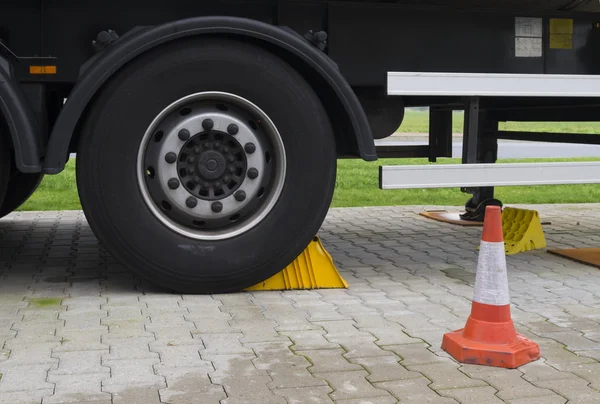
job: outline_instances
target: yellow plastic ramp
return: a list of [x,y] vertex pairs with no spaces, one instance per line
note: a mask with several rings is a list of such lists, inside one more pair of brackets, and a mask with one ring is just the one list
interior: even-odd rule
[[505,246],[505,254],[510,255],[546,247],[546,242],[539,214],[537,211],[532,210],[504,207],[502,214],[502,223]]
[[348,285],[338,272],[329,253],[324,248],[319,238],[316,236],[303,252],[289,265],[284,269],[270,278],[245,290],[250,291],[283,290],[320,289],[348,288]]

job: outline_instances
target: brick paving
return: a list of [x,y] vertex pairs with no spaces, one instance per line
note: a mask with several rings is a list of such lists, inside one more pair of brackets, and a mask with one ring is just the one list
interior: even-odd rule
[[[342,403],[346,404],[429,403],[600,403],[600,271],[538,250],[507,257],[513,317],[518,331],[539,343],[543,359],[513,370],[458,364],[440,348],[443,333],[463,326],[470,309],[481,229],[442,224],[416,215],[420,210],[442,207],[408,207],[332,209],[319,235],[350,287],[346,290],[264,292],[203,296],[167,294],[133,276],[100,247],[81,212],[17,212],[0,221],[0,403],[32,403],[149,404],[220,403]],[[541,214],[549,247],[600,247],[600,205],[533,205]]]

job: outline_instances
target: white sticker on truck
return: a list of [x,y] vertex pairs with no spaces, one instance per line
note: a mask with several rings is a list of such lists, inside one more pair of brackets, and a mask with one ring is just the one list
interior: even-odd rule
[[542,39],[543,33],[543,26],[541,18],[517,17],[515,19],[515,57],[543,57],[543,43]]
[[542,38],[535,38],[517,37],[515,43],[515,57],[541,57],[543,53],[542,50]]

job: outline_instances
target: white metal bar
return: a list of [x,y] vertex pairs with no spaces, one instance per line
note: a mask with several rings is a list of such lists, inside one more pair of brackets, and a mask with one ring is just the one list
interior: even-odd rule
[[563,75],[541,74],[498,74],[464,73],[395,72],[394,72],[387,72],[387,89],[388,95],[453,96],[497,96],[504,97],[508,96],[531,97],[600,97],[600,75]]
[[521,163],[499,164],[458,164],[387,166],[380,166],[380,189],[440,188],[499,186],[514,186],[560,184],[581,184],[600,183],[600,162],[560,162],[558,163]]

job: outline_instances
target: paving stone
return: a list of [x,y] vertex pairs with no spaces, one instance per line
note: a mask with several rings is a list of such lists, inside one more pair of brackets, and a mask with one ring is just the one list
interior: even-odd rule
[[457,404],[458,401],[449,397],[443,397],[427,386],[432,382],[424,377],[420,378],[377,383],[374,383],[375,388],[384,389],[388,391],[402,402],[414,403],[441,404]]
[[367,398],[358,399],[338,400],[337,399],[336,404],[393,404],[398,403],[397,399],[391,396],[381,396],[383,397]]
[[464,388],[448,389],[437,391],[443,396],[453,398],[462,404],[477,404],[481,403],[492,404],[501,404],[504,402],[495,395],[496,391],[493,387],[488,386],[486,387],[474,387]]
[[370,374],[364,370],[358,371],[320,373],[314,374],[314,376],[327,381],[334,390],[329,396],[334,400],[365,398],[371,398],[391,395],[386,391],[375,387],[365,379]]
[[[48,396],[53,394],[54,388],[48,388],[46,389],[36,390],[32,390],[17,392],[4,392],[0,391],[0,403],[21,404],[38,404],[42,403],[43,397]],[[109,399],[108,404],[111,404]]]
[[159,392],[154,386],[140,386],[142,387],[135,386],[129,387],[123,386],[122,388],[114,389],[112,393],[113,404],[161,404]]
[[251,349],[244,347],[239,340],[244,336],[242,333],[227,333],[223,334],[199,334],[205,346],[204,351],[208,354],[239,354],[252,353]]
[[[279,389],[272,390],[273,394],[284,397],[289,404],[303,404],[307,403],[314,404],[331,404],[335,402],[328,395],[333,391],[330,387],[318,386],[320,387]],[[342,402],[338,400],[337,403]]]
[[360,357],[379,356],[386,356],[390,354],[375,344],[376,338],[372,336],[365,337],[348,338],[337,338],[333,340],[348,352],[344,354],[344,357],[348,359]]
[[213,364],[215,371],[209,374],[213,382],[219,384],[221,380],[226,379],[245,378],[243,379],[259,376],[259,377],[268,376],[268,372],[263,369],[257,369],[253,362],[257,357],[253,354],[240,354],[220,355],[203,353],[201,352],[202,359],[209,361]]
[[441,363],[447,363],[447,358],[439,356],[432,352],[427,348],[429,344],[421,343],[415,343],[413,344],[409,344],[385,346],[384,349],[395,354],[401,358],[401,363],[403,366],[432,364]]
[[307,358],[312,365],[307,368],[313,374],[319,373],[336,372],[342,372],[358,370],[364,370],[359,364],[354,364],[344,357],[346,351],[340,348],[340,349],[308,350],[298,352],[298,354]]
[[[208,374],[197,368],[185,368],[181,367],[176,369],[171,369],[167,372],[161,373],[166,379],[168,387],[159,391],[161,401],[168,403],[173,403],[196,402],[200,403],[211,402],[217,403],[221,400],[226,398],[225,392],[222,386],[212,384]],[[194,401],[190,401],[194,397]]]
[[520,399],[515,399],[506,401],[506,403],[511,404],[563,404],[567,403],[567,399],[558,395],[553,396],[535,397],[531,397]]
[[349,360],[352,362],[363,366],[370,374],[366,379],[372,383],[423,377],[421,373],[409,371],[400,364],[400,358],[394,355],[389,355],[391,356],[357,358]]
[[583,379],[561,379],[563,380],[541,381],[536,382],[535,384],[540,387],[549,389],[555,392],[561,396],[567,398],[569,403],[573,402],[582,403],[595,403],[600,402],[600,392],[591,388],[588,386],[589,382]]
[[449,360],[444,362],[422,365],[411,365],[407,366],[408,370],[419,372],[432,381],[430,388],[435,390],[454,389],[469,387],[485,387],[489,385],[483,380],[472,378],[458,371],[459,365]]
[[60,344],[52,349],[54,353],[61,352],[68,352],[72,351],[77,352],[95,350],[105,350],[109,348],[108,344],[102,344],[102,336],[108,333],[108,327],[103,328],[88,330],[61,330],[57,335],[57,339],[59,340]]
[[228,397],[220,402],[223,404],[236,404],[259,403],[287,404],[283,397],[275,395],[272,391],[268,389],[266,385],[271,381],[271,377],[261,376],[245,378],[237,377],[235,379],[229,378],[222,379],[219,383],[223,385]]
[[313,350],[324,349],[333,349],[340,348],[339,344],[332,343],[325,338],[326,332],[325,330],[301,330],[299,331],[281,331],[280,334],[285,336],[294,342],[294,345],[290,348],[295,351]]
[[58,391],[53,396],[44,398],[44,404],[55,404],[90,401],[104,401],[112,399],[109,393],[102,392],[102,380],[109,376],[105,373],[91,373],[89,374],[81,374],[74,377],[71,375],[48,375],[48,381],[55,384],[55,391]]
[[15,366],[9,365],[5,362],[0,365],[0,372],[2,376],[0,380],[0,393],[27,392],[37,390],[44,390],[42,391],[54,390],[54,384],[46,381],[48,373],[55,365],[45,364],[25,365]]
[[102,365],[110,367],[111,371],[111,375],[110,379],[105,379],[102,384],[103,390],[112,393],[122,391],[126,388],[128,389],[142,387],[146,388],[149,387],[162,388],[166,387],[164,377],[155,374],[154,365],[158,363],[158,359],[137,359],[133,360],[103,360]]
[[158,359],[160,354],[150,351],[150,343],[154,341],[154,336],[133,338],[114,338],[110,339],[106,337],[112,334],[107,334],[102,337],[102,342],[106,344],[110,347],[110,353],[106,354],[102,359],[106,361],[115,360],[154,359]]
[[108,354],[108,349],[106,350],[77,351],[61,352],[54,352],[52,357],[59,358],[59,363],[58,368],[51,370],[48,374],[53,376],[58,375],[72,375],[95,374],[110,374],[110,368],[101,364],[103,356]]
[[462,367],[462,371],[470,377],[482,380],[486,382],[497,390],[496,396],[501,399],[508,400],[518,398],[546,396],[555,395],[551,390],[539,388],[522,378],[523,373],[519,370],[515,369],[478,369],[472,372],[468,368]]

